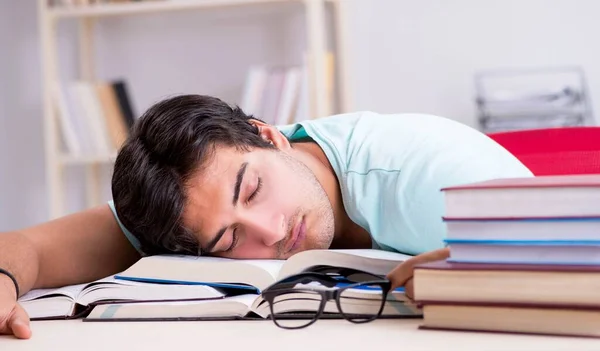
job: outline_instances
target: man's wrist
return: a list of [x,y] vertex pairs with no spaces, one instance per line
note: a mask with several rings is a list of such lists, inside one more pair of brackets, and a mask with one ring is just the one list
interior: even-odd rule
[[16,301],[18,299],[17,292],[17,288],[14,282],[9,275],[1,273],[0,274],[0,296],[11,296],[15,298]]

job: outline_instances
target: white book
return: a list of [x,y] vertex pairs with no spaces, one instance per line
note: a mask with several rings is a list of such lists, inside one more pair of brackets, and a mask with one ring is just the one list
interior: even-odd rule
[[[269,304],[257,294],[246,294],[215,300],[164,302],[134,303],[117,303],[96,305],[85,319],[89,321],[126,320],[199,320],[222,319],[249,319],[270,318],[271,310]],[[317,310],[321,301],[311,294],[299,293],[282,295],[277,301],[277,313],[288,314],[297,314]],[[382,316],[395,317],[420,316],[422,313],[419,307],[408,299],[402,291],[395,291],[389,294],[382,311]],[[371,313],[378,309],[381,303],[381,295],[375,296],[359,297],[360,292],[355,292],[356,298],[346,298],[342,300],[343,312],[352,314]],[[325,306],[323,311],[331,317],[341,318],[338,308],[334,300],[329,300]]]
[[399,264],[411,256],[398,253],[369,249],[362,250],[309,250],[298,253],[285,260],[241,260],[213,257],[202,257],[179,255],[157,255],[144,257],[129,268],[116,276],[120,279],[155,282],[196,283],[211,284],[217,287],[241,287],[245,286],[260,291],[279,280],[302,271],[315,265],[326,265],[344,267],[362,270],[375,274],[385,275]]
[[262,108],[261,106],[265,89],[268,73],[265,67],[261,66],[253,66],[248,71],[242,95],[240,106],[246,114],[254,115],[259,118]]
[[600,217],[593,217],[589,218],[546,218],[536,219],[516,218],[510,219],[452,220],[448,219],[445,221],[448,239],[470,240],[600,240]]
[[302,66],[300,74],[300,80],[299,95],[298,100],[294,114],[293,122],[295,123],[311,119],[311,101],[309,85],[310,84],[308,70],[307,66]]
[[73,112],[61,86],[57,81],[51,88],[58,116],[58,122],[68,153],[74,155],[78,155],[82,154],[83,150],[82,142],[80,142],[80,138],[82,138],[80,127],[77,126],[74,117]]
[[88,129],[88,133],[92,140],[94,147],[95,154],[104,155],[111,155],[115,151],[112,145],[103,114],[103,110],[97,94],[96,90],[92,84],[84,81],[76,81],[71,83],[71,88],[80,105],[83,115],[81,116],[85,121],[85,125]]
[[292,67],[286,70],[284,83],[278,108],[276,115],[275,124],[278,125],[284,125],[293,122],[294,115],[298,102],[300,90],[301,76],[302,72],[299,67]]
[[551,241],[517,240],[512,241],[508,240],[499,241],[491,240],[453,240],[447,239],[450,249],[449,262],[480,263],[511,264],[543,264],[562,265],[566,264],[573,265],[600,265],[600,241],[573,241],[561,240]]
[[80,284],[54,289],[37,289],[29,292],[19,298],[19,303],[32,319],[46,319],[75,318],[88,312],[96,304],[105,302],[124,301],[140,301],[210,299],[221,298],[225,296],[221,291],[204,285],[191,285],[157,284],[120,280],[118,280],[111,276],[88,284]]
[[[357,269],[383,276],[411,256],[378,250],[366,249],[364,250],[311,250],[300,252],[285,260],[238,260],[221,258],[169,255],[161,255],[145,257],[116,277],[123,279],[132,279],[140,281],[190,283],[208,284],[217,287],[246,287],[248,294],[216,300],[179,302],[125,303],[102,304],[94,307],[85,320],[182,320],[269,318],[271,311],[269,305],[260,294],[264,289],[280,280],[318,265],[325,265]],[[305,292],[306,288],[319,289],[335,289],[340,287],[325,287],[314,283],[300,284],[295,291],[276,297],[277,313],[296,314],[315,310],[320,300],[317,293]],[[345,313],[373,313],[381,303],[381,291],[361,289],[349,289],[342,299]],[[398,289],[388,294],[382,315],[395,317],[418,316],[422,313],[412,301],[405,296],[403,289]],[[325,312],[336,318],[341,318],[335,300],[326,302]]]

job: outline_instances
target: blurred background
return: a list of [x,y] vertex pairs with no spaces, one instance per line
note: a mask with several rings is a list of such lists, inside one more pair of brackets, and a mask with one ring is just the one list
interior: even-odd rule
[[277,125],[338,113],[369,110],[381,113],[429,113],[451,118],[485,132],[570,125],[596,125],[593,106],[600,106],[600,44],[592,38],[600,29],[600,2],[593,0],[418,0],[160,0],[138,1],[46,0],[0,0],[0,231],[17,229],[110,200],[110,164],[132,121],[153,103],[172,94],[193,93],[217,96]]

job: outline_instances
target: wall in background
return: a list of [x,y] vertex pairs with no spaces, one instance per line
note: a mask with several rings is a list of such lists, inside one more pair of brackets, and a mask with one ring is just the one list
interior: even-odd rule
[[[501,67],[528,67],[581,64],[587,73],[594,106],[600,108],[600,45],[592,37],[600,28],[594,17],[600,10],[600,3],[594,0],[509,0],[505,1],[457,0],[450,2],[442,0],[413,1],[405,0],[348,0],[351,77],[354,109],[384,112],[426,112],[450,117],[470,125],[475,125],[473,98],[473,75],[477,70]],[[299,63],[304,40],[302,17],[295,5],[213,11],[145,16],[125,20],[117,18],[104,20],[98,24],[98,76],[107,79],[125,77],[129,81],[135,109],[139,113],[159,98],[178,93],[191,92],[217,95],[233,103],[239,98],[246,69],[254,63]],[[1,1],[0,9],[0,232],[37,223],[46,219],[46,199],[42,132],[39,52],[39,40],[35,1]],[[73,26],[66,23],[60,30],[67,35],[61,41],[61,55],[65,64],[64,77],[72,77],[76,51],[68,44]],[[79,187],[76,169],[69,185],[71,189]],[[75,208],[79,200],[75,193],[71,198]]]
[[44,179],[43,130],[41,122],[41,77],[39,40],[35,1],[0,1],[0,232],[36,223],[46,218],[46,193]]
[[600,108],[600,43],[593,37],[600,29],[597,15],[600,11],[600,2],[593,0],[507,0],[501,1],[483,0],[430,0],[422,1],[400,0],[354,0],[351,4],[353,81],[356,108],[376,110],[380,112],[426,112],[446,116],[470,125],[475,125],[475,114],[473,76],[476,71],[494,68],[523,67],[527,68],[568,65],[581,65],[586,70],[594,107]]

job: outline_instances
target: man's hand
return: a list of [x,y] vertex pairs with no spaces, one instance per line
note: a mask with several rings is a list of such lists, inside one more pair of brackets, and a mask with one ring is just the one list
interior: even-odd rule
[[[12,281],[8,280],[5,276],[0,275],[0,334],[12,334],[18,338],[23,339],[27,339],[31,337],[31,330],[29,324],[29,317],[23,308],[18,304]],[[9,282],[3,285],[5,277]]]
[[450,253],[447,247],[415,256],[405,261],[399,265],[386,276],[392,282],[392,290],[403,285],[405,288],[405,292],[408,297],[412,299],[414,291],[413,286],[413,275],[414,267],[418,264],[440,260],[448,258]]

